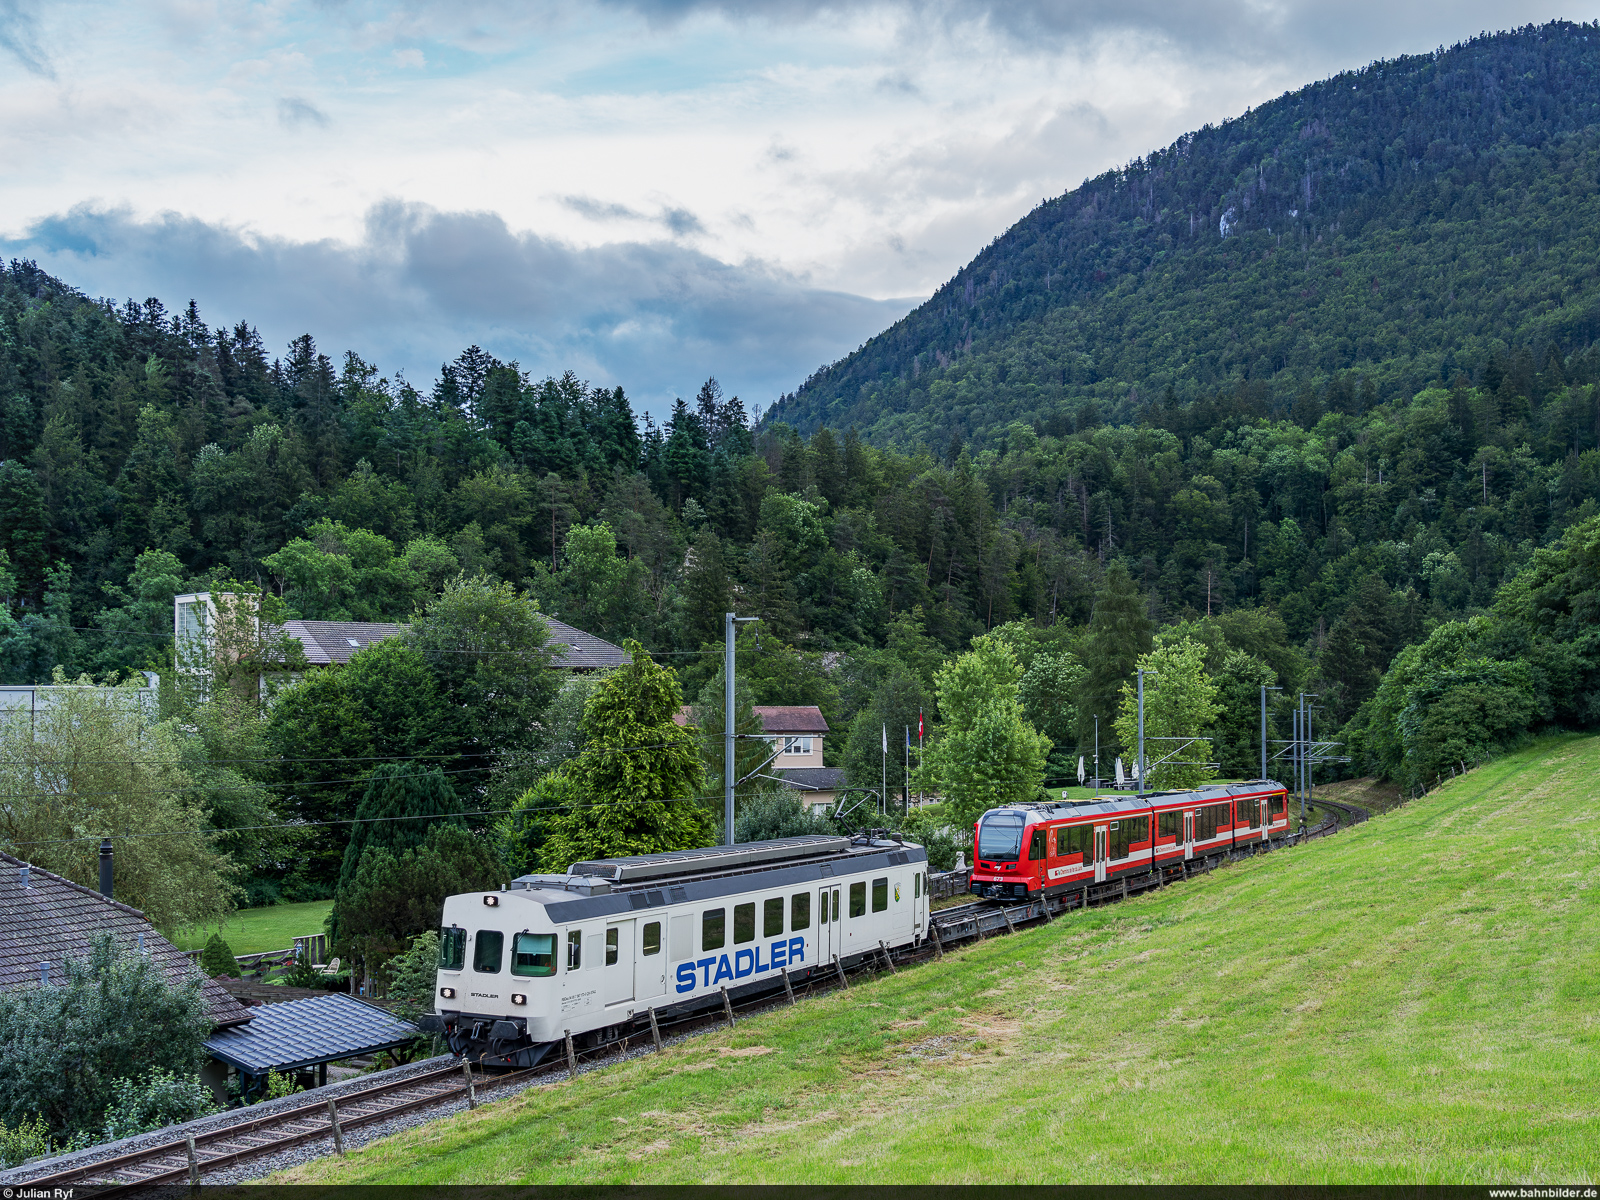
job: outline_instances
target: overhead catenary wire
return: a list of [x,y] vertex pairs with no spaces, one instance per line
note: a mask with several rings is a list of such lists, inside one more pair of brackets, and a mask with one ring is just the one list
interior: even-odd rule
[[[103,836],[118,838],[140,838],[222,836],[238,833],[290,829],[308,829],[394,821],[422,821],[448,819],[457,817],[552,813],[618,807],[638,801],[601,801],[597,802],[551,804],[546,808],[518,807],[385,817],[294,821],[253,826],[221,827],[105,835],[31,841],[12,841],[0,835],[0,845],[19,847],[37,845],[61,845],[102,841]],[[709,803],[717,797],[710,794],[646,800],[642,803]],[[1029,781],[989,781],[978,786],[990,788],[1018,786]]]
[[[442,647],[430,647],[418,650],[425,654],[458,654],[486,657],[508,655],[530,658],[543,657],[543,651],[450,649]],[[143,637],[173,641],[173,633],[135,630],[109,630],[101,627],[55,626],[56,628],[79,632],[96,633],[104,636]],[[724,649],[716,647],[688,650],[657,650],[646,648],[646,653],[652,657],[673,656],[721,655]],[[378,622],[326,621],[335,624],[403,624],[403,622]],[[552,641],[549,646],[576,649],[566,642]],[[746,648],[743,653],[763,653],[758,647],[753,650]],[[320,618],[289,618],[295,620],[324,621]],[[384,638],[366,644],[375,645],[390,639]],[[332,664],[307,664],[312,667]]]

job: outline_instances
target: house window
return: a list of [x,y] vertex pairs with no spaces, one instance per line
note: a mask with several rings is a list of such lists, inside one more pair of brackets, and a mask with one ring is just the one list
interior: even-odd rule
[[785,740],[784,753],[794,755],[808,755],[812,753],[812,737],[790,737]]

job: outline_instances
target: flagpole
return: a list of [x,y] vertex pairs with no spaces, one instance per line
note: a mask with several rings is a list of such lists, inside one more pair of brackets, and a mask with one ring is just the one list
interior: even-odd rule
[[903,778],[903,804],[905,811],[905,815],[909,816],[909,749],[910,745],[909,734],[909,725],[905,729],[905,770]]
[[880,792],[880,816],[886,818],[886,776],[887,740],[886,723],[882,727],[882,778]]

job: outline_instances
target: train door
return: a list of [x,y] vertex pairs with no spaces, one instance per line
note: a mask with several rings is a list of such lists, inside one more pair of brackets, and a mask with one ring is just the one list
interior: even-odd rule
[[1095,840],[1094,844],[1095,882],[1105,882],[1107,874],[1106,860],[1107,856],[1108,826],[1100,825],[1095,827],[1094,832]]
[[820,963],[831,962],[837,952],[834,936],[834,911],[829,906],[829,899],[835,891],[830,888],[823,888],[816,895],[816,959]]
[[[915,926],[918,903],[917,893],[921,889],[913,887],[913,878],[908,875],[893,875],[890,880],[891,943],[909,939]],[[920,873],[915,881],[920,884]]]
[[608,1005],[632,1001],[635,995],[635,920],[629,920],[608,924],[605,934],[602,987],[603,1003]]
[[1186,811],[1183,815],[1183,829],[1184,855],[1185,859],[1193,858],[1194,844],[1194,811]]

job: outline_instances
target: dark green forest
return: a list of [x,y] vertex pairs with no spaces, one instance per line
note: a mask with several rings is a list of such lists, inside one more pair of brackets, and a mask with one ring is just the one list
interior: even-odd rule
[[[622,388],[530,375],[471,346],[419,388],[350,352],[330,358],[309,334],[269,349],[246,320],[214,326],[194,306],[94,300],[24,261],[0,271],[0,681],[25,682],[170,664],[172,595],[247,581],[308,619],[409,620],[457,577],[503,582],[569,623],[616,642],[633,637],[675,672],[688,703],[713,694],[724,610],[762,617],[743,637],[740,677],[754,703],[818,703],[833,726],[828,759],[876,786],[879,732],[938,718],[933,674],[976,635],[1000,628],[1019,661],[1027,717],[1051,739],[1058,778],[1088,749],[1096,715],[1108,762],[1118,693],[1137,654],[1164,640],[1202,641],[1224,710],[1214,734],[1225,773],[1255,773],[1258,686],[1318,692],[1320,730],[1348,729],[1357,771],[1425,777],[1381,726],[1426,693],[1434,661],[1483,709],[1516,694],[1516,719],[1471,743],[1480,754],[1543,726],[1587,724],[1594,665],[1567,622],[1544,666],[1511,680],[1473,664],[1522,657],[1549,631],[1507,598],[1585,535],[1600,509],[1600,358],[1590,329],[1600,158],[1594,27],[1551,24],[1339,76],[1192,137],[1044,206],[998,240],[925,306],[752,425],[743,402],[708,379],[662,423],[636,417]],[[425,678],[397,646],[327,693],[349,693],[368,675],[413,698],[425,684],[478,713],[442,669]],[[490,716],[467,722],[471,773],[453,777],[458,793],[486,785]],[[300,815],[321,821],[356,803],[353,783]],[[524,733],[552,697],[535,687],[511,724]],[[328,776],[384,751],[341,744]],[[1563,605],[1589,611],[1568,571]],[[1457,746],[1436,729],[1435,768]],[[436,752],[425,730],[402,753]]]

